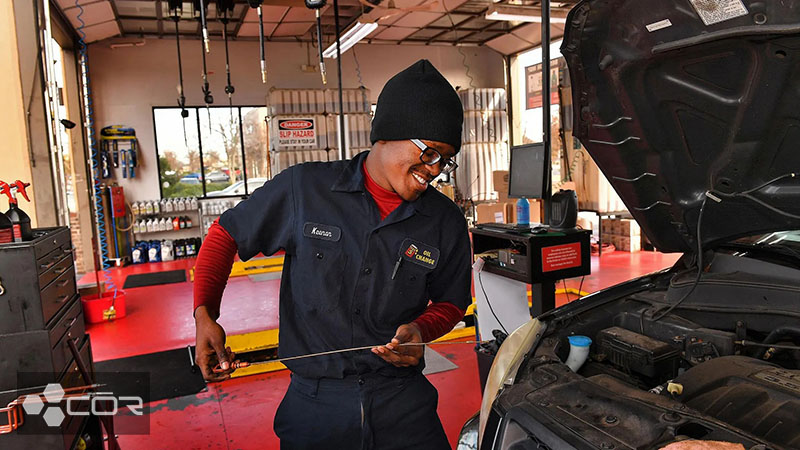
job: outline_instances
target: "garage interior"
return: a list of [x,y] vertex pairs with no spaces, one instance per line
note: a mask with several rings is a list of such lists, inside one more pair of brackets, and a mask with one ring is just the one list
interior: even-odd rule
[[[619,197],[620,177],[607,178],[578,136],[576,111],[571,70],[562,52],[570,11],[582,1],[442,0],[12,0],[0,5],[0,56],[5,118],[1,123],[0,209],[10,208],[0,224],[0,346],[10,350],[0,361],[0,448],[83,449],[279,449],[272,419],[290,382],[290,372],[278,359],[279,299],[285,251],[235,262],[223,296],[220,319],[233,351],[253,364],[221,382],[205,382],[195,363],[194,283],[196,258],[213,222],[286,169],[303,163],[348,160],[371,148],[370,126],[382,88],[391,77],[422,58],[431,62],[455,89],[464,107],[462,143],[454,173],[438,177],[432,185],[459,207],[469,226],[474,260],[482,260],[472,284],[473,303],[455,329],[425,349],[426,377],[438,390],[438,413],[451,448],[458,448],[462,427],[481,407],[487,377],[497,346],[488,351],[493,329],[514,323],[505,335],[533,318],[629,280],[691,261],[675,250],[661,253],[637,220],[650,209]],[[142,415],[121,412],[110,417],[94,409],[81,416],[52,410],[53,403],[66,412],[65,398],[109,387],[147,392]],[[543,187],[538,195],[519,195],[522,180],[512,174],[512,153],[538,148],[544,156],[543,171],[524,178]],[[496,314],[489,300],[521,291],[522,301]],[[553,264],[542,246],[561,245],[575,254]],[[538,266],[514,268],[521,244]],[[68,397],[47,398],[51,383],[62,385]],[[38,409],[25,409],[25,396],[45,401]],[[44,423],[38,415],[52,412],[59,424]],[[682,0],[684,14],[693,14],[694,0]],[[498,252],[498,241],[513,242]],[[491,289],[508,289],[495,297]]]

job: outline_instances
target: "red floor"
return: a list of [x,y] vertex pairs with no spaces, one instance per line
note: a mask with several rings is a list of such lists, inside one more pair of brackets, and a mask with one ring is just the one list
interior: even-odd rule
[[[153,403],[150,416],[151,432],[146,436],[119,436],[122,449],[278,449],[278,441],[272,430],[272,419],[289,381],[288,371],[274,373],[241,378],[209,385],[207,390],[195,395]],[[96,361],[123,357],[171,349],[194,343],[194,324],[192,316],[192,283],[182,283],[126,290],[127,316],[121,320],[97,325],[87,325]],[[461,424],[479,408],[480,397],[476,358],[471,344],[441,347],[436,350],[458,365],[458,369],[429,376],[439,391],[439,413],[451,444],[455,443]],[[278,327],[279,280],[252,283],[247,276],[231,279],[224,294],[220,322],[229,335]],[[584,279],[583,290],[592,292],[671,265],[679,256],[648,252],[630,253],[616,252],[592,259],[592,275]],[[121,287],[127,275],[152,271],[187,269],[193,265],[194,259],[135,266],[111,270],[111,278]],[[558,295],[558,305],[574,299],[575,295]],[[94,283],[95,275],[88,273],[79,283]],[[581,279],[567,280],[567,287],[578,288]]]

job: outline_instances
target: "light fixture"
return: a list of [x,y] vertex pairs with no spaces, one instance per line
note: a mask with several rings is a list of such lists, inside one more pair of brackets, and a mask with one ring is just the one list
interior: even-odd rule
[[[340,53],[343,53],[347,50],[352,47],[362,39],[371,33],[378,27],[378,23],[365,23],[357,22],[354,26],[347,31],[340,39],[341,48]],[[323,52],[323,57],[328,58],[337,58],[336,46],[335,42]]]
[[[485,19],[492,20],[530,22],[542,22],[541,8],[520,5],[494,4],[488,8]],[[551,10],[550,23],[566,23],[566,13],[558,11]]]

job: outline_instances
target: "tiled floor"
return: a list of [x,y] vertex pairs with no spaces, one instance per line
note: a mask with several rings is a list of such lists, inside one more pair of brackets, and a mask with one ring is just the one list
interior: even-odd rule
[[[289,373],[284,371],[235,379],[209,385],[207,390],[196,395],[158,402],[151,405],[150,421],[151,429],[148,436],[120,436],[120,442],[123,449],[265,449],[278,448],[278,442],[272,430],[272,418],[289,382]],[[127,314],[125,318],[112,322],[88,326],[96,361],[172,349],[194,343],[194,324],[192,316],[192,283],[184,283],[130,289],[126,290]],[[457,365],[458,369],[429,376],[439,391],[439,413],[451,443],[454,443],[463,422],[479,408],[480,396],[475,354],[470,344],[448,346],[437,350]],[[247,276],[230,280],[224,295],[220,322],[229,335],[278,327],[279,280],[252,282]],[[647,273],[672,265],[679,256],[648,252],[630,253],[616,252],[592,258],[592,274],[584,279],[583,290],[592,292]],[[112,269],[111,277],[121,287],[128,274],[190,268],[194,261],[188,260]],[[558,305],[572,300],[575,296],[558,295]],[[566,281],[569,287],[579,288],[580,278]],[[81,282],[94,283],[94,273],[83,277]]]

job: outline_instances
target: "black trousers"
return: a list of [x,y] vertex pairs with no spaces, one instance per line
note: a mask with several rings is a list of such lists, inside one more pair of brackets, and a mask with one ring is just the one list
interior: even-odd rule
[[350,376],[344,379],[306,379],[293,374],[289,387],[276,413],[274,424],[274,430],[281,441],[281,450],[383,450],[404,449],[437,450],[451,449],[437,414],[438,392],[424,376],[419,374],[406,378],[385,377],[377,375]]

